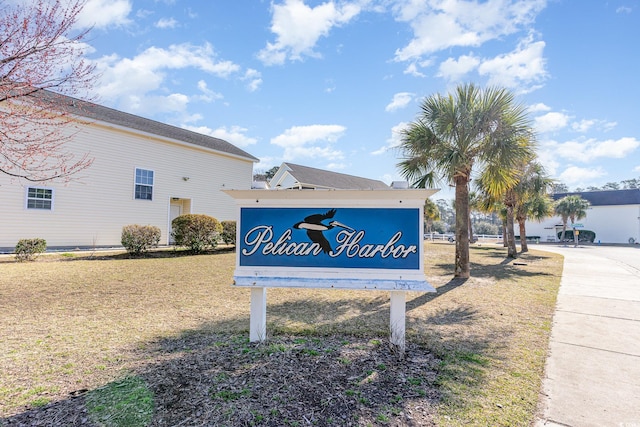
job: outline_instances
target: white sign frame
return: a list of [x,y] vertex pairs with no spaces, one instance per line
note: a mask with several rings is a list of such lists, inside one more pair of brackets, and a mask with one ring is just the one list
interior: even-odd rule
[[419,269],[316,268],[312,267],[257,267],[240,265],[240,218],[241,209],[246,207],[283,208],[295,207],[314,208],[325,208],[329,206],[337,208],[402,208],[419,209],[419,223],[415,225],[420,237],[423,233],[423,211],[425,200],[439,190],[432,189],[345,190],[221,190],[236,200],[237,207],[236,266],[234,274],[234,286],[251,287],[250,342],[264,341],[266,337],[266,300],[268,287],[297,288],[327,288],[369,290],[390,290],[390,320],[391,342],[403,351],[405,346],[406,291],[435,292],[435,288],[428,283],[424,275],[424,260],[422,238],[418,246]]

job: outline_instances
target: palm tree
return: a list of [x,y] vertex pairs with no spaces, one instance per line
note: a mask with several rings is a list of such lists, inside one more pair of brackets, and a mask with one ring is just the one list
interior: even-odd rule
[[489,193],[487,189],[484,187],[485,183],[480,180],[475,183],[482,196],[481,199],[485,209],[494,209],[499,213],[502,220],[503,240],[503,246],[507,248],[507,258],[517,258],[517,249],[515,241],[514,223],[515,219],[515,212],[517,200],[517,195],[514,186],[505,190],[504,194],[498,195]]
[[517,198],[515,213],[515,218],[519,225],[520,233],[521,252],[528,252],[528,248],[526,240],[526,228],[525,224],[527,219],[531,219],[539,221],[550,216],[553,212],[553,202],[548,193],[554,182],[546,173],[545,168],[539,163],[534,161],[525,164],[522,175],[514,190]]
[[480,211],[481,205],[480,195],[475,192],[469,192],[469,222],[468,222],[470,241],[471,243],[475,243],[473,226],[472,217],[471,213],[475,211],[475,212]]
[[418,188],[432,187],[442,180],[455,186],[456,236],[455,277],[468,278],[470,274],[469,245],[469,185],[475,169],[487,185],[487,190],[492,194],[502,194],[516,183],[517,175],[516,165],[522,157],[529,158],[531,152],[530,139],[521,137],[530,133],[526,110],[521,104],[516,104],[513,95],[505,89],[493,87],[482,90],[472,84],[459,85],[453,94],[445,95],[436,94],[428,97],[423,101],[419,118],[404,130],[399,148],[402,160],[398,164],[402,175]]
[[[586,217],[586,211],[590,205],[588,201],[582,198],[578,195],[570,195],[556,201],[554,209],[554,213],[562,218],[563,224],[563,228],[561,237],[561,241],[564,241],[565,234],[568,221],[570,218],[572,225],[575,224],[575,219],[579,220]],[[574,239],[577,246],[577,237],[574,232]]]
[[427,228],[426,232],[431,232],[432,222],[440,219],[440,212],[438,207],[436,203],[430,199],[426,199],[424,206],[424,214],[425,224]]

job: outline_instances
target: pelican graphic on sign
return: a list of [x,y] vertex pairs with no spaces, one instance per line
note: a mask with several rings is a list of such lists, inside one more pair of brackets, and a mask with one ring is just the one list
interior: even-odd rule
[[315,214],[305,217],[303,221],[296,223],[292,228],[299,229],[303,229],[307,231],[307,234],[311,241],[318,244],[327,255],[332,251],[331,245],[323,234],[324,231],[329,230],[336,227],[340,227],[354,232],[355,230],[335,220],[331,221],[327,224],[323,224],[322,221],[333,218],[336,212],[336,209],[331,209],[323,214]]

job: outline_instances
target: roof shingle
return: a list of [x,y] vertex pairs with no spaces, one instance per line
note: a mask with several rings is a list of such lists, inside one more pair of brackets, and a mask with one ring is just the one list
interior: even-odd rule
[[291,176],[303,187],[338,189],[390,189],[390,187],[381,181],[340,173],[289,163],[283,163],[281,167],[285,167]]
[[581,192],[557,193],[553,195],[554,200],[558,200],[566,196],[573,195],[577,195],[590,202],[591,206],[631,205],[640,204],[640,189],[626,189],[622,190],[616,190],[594,191]]
[[184,142],[209,149],[248,159],[257,163],[259,159],[230,143],[224,140],[149,119],[103,106],[87,101],[80,100],[72,97],[47,91],[38,91],[34,96],[50,98],[50,102],[62,103],[61,108],[69,113],[85,118],[104,122],[155,135],[162,137]]

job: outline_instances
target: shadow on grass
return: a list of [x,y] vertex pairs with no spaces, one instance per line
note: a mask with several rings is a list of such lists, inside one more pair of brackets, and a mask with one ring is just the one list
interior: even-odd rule
[[[385,344],[389,333],[389,299],[381,295],[371,299],[303,300],[268,305],[270,339],[261,344],[248,343],[248,330],[238,324],[250,325],[248,317],[209,322],[174,337],[160,337],[131,350],[140,364],[126,375],[143,379],[153,397],[154,414],[149,426],[195,425],[264,426],[300,425],[395,424],[409,426],[434,426],[433,415],[443,393],[448,396],[458,381],[464,381],[466,387],[481,384],[485,375],[481,368],[487,358],[482,354],[490,343],[481,337],[466,335],[447,337],[447,352],[438,343],[436,351],[417,329],[409,331],[406,355],[402,359]],[[97,418],[87,410],[86,400],[95,399],[107,385],[94,390],[77,392],[75,396],[0,420],[0,426],[103,425],[123,425],[96,422]],[[477,313],[469,306],[437,311],[425,321],[434,325],[472,324]],[[433,301],[434,295],[416,297],[407,304],[410,310]],[[464,280],[453,280],[440,288],[442,292],[448,292],[463,284]],[[121,419],[123,414],[114,414],[111,419]],[[419,324],[409,322],[409,329]]]
[[448,281],[445,285],[443,285],[437,288],[437,292],[433,293],[424,293],[410,301],[407,302],[406,307],[407,312],[415,309],[426,304],[443,295],[461,286],[466,283],[468,279],[454,278]]

